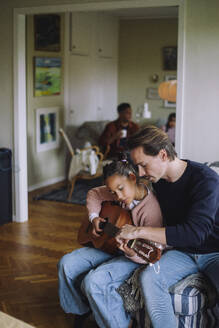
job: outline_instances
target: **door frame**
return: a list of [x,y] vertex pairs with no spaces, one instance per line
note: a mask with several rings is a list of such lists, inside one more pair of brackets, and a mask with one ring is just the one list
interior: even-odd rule
[[[178,61],[177,78],[178,82],[177,93],[176,145],[176,149],[180,158],[183,147],[183,116],[184,100],[185,44],[185,6],[183,0],[134,0],[124,0],[122,1],[116,1],[94,3],[57,5],[19,8],[14,8],[14,51],[13,55],[14,69],[14,74],[13,78],[14,82],[14,158],[17,167],[14,178],[15,214],[12,221],[21,222],[28,220],[28,193],[27,170],[27,139],[26,116],[26,41],[25,37],[26,33],[26,15],[32,14],[53,13],[65,13],[81,11],[95,11],[131,8],[178,6]],[[68,70],[66,68],[64,82],[68,81]],[[68,96],[64,95],[65,108],[67,102]]]

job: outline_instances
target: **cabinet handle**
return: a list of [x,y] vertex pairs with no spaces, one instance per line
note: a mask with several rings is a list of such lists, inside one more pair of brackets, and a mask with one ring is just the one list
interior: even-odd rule
[[74,45],[73,44],[72,49],[76,49],[76,46]]
[[100,52],[102,52],[102,49],[100,48],[97,50]]

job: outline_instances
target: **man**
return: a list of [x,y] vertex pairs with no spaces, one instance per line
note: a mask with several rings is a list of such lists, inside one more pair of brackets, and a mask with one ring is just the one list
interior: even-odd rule
[[117,154],[125,150],[127,138],[137,131],[139,127],[137,124],[131,121],[132,111],[130,103],[122,103],[117,107],[118,115],[119,115],[118,119],[107,124],[102,134],[99,139],[99,144],[104,153],[109,149],[107,156],[111,158],[117,157]]
[[141,273],[140,282],[148,312],[154,328],[175,328],[177,325],[168,288],[190,274],[201,271],[209,278],[219,294],[219,176],[211,169],[205,165],[192,161],[179,159],[166,133],[160,129],[153,126],[147,126],[128,139],[128,144],[131,154],[131,158],[138,167],[140,176],[146,176],[152,183],[162,210],[164,221],[164,227],[160,228],[146,227],[136,227],[128,225],[123,226],[117,238],[118,242],[123,239],[143,238],[166,244],[174,248],[164,253],[159,262],[160,266],[159,275],[153,267],[149,266]]

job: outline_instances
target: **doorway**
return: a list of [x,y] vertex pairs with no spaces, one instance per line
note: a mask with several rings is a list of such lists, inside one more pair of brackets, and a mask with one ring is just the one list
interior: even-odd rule
[[[26,79],[25,81],[26,74],[25,69],[26,65],[25,50],[25,16],[29,14],[49,13],[83,11],[98,11],[102,10],[106,11],[113,10],[117,10],[127,8],[131,9],[142,8],[146,8],[151,6],[151,2],[138,0],[134,3],[131,1],[121,1],[104,3],[74,4],[76,5],[60,5],[45,7],[37,7],[31,8],[15,9],[14,22],[14,91],[14,120],[15,124],[14,128],[15,134],[15,158],[19,168],[15,174],[15,216],[14,221],[20,222],[28,220],[27,183],[27,142],[26,119]],[[159,7],[178,6],[179,13],[178,18],[178,78],[179,84],[177,98],[177,125],[176,146],[178,154],[180,155],[182,147],[182,137],[181,133],[183,108],[183,83],[184,41],[184,32],[183,28],[184,16],[184,9],[183,4],[180,0],[170,1],[158,0],[154,6],[158,8]]]

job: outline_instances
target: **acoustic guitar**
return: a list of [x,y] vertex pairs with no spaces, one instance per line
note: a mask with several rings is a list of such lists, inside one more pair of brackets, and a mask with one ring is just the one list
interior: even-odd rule
[[[112,254],[116,254],[118,250],[117,243],[115,237],[116,235],[124,224],[132,224],[131,213],[120,206],[118,202],[112,201],[104,201],[101,208],[100,217],[104,218],[105,222],[100,222],[100,227],[102,230],[99,237],[94,237],[92,234],[92,223],[88,219],[88,217],[85,217],[80,227],[78,234],[78,241],[81,245],[86,246],[94,247],[102,250],[108,253]],[[152,241],[141,239],[135,239],[128,242],[128,246],[135,251],[137,255],[143,259],[148,263],[154,263],[160,259],[163,247],[163,245],[156,243]]]

